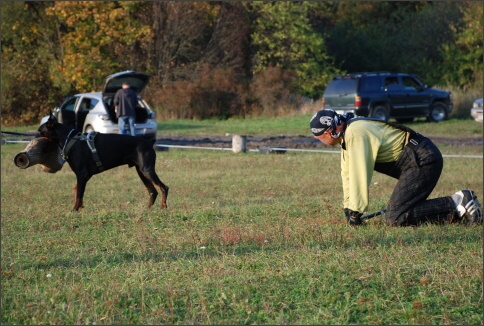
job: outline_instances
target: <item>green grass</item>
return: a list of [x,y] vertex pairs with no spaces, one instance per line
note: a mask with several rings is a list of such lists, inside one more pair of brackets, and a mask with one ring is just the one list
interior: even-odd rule
[[[282,155],[264,155],[256,153],[235,154],[231,152],[175,149],[157,153],[157,173],[170,188],[167,210],[160,210],[158,200],[151,210],[146,209],[147,195],[133,168],[120,167],[95,176],[88,182],[84,210],[72,213],[75,176],[67,165],[56,174],[43,173],[38,165],[22,171],[13,165],[13,156],[25,148],[25,144],[1,145],[1,236],[2,324],[364,324],[482,324],[482,255],[482,226],[466,228],[462,225],[426,226],[415,228],[390,228],[384,225],[382,216],[372,219],[364,228],[350,228],[343,222],[339,155],[316,153],[289,153]],[[445,158],[443,175],[431,197],[446,196],[466,187],[474,189],[482,203],[482,159]],[[216,132],[258,133],[258,128],[278,134],[284,131],[270,123],[283,125],[284,119],[255,119],[251,131],[234,122],[206,124],[199,128],[210,135]],[[376,173],[370,188],[370,212],[384,208],[396,181]],[[482,155],[482,145],[444,148],[473,155]],[[449,120],[449,124],[427,124],[444,128],[431,133],[444,134],[465,128]],[[173,132],[195,132],[188,122],[167,122]],[[298,134],[307,116],[298,123],[288,122],[290,132]],[[473,121],[460,122],[472,125]]]
[[172,120],[159,123],[159,135],[167,134],[188,135],[223,135],[227,133],[236,134],[265,136],[266,135],[277,135],[281,134],[288,135],[308,135],[310,115],[296,115],[294,116],[279,117],[269,118],[258,118],[244,119],[236,118],[225,120],[218,120],[214,119],[204,120]]
[[[171,120],[158,123],[158,137],[164,134],[187,135],[223,135],[227,133],[235,134],[264,136],[285,135],[306,135],[311,136],[309,129],[309,122],[311,118],[312,114],[302,114],[298,115],[270,118],[262,118],[218,120],[214,119],[204,120]],[[413,122],[404,124],[426,135],[432,134],[446,136],[455,136],[459,137],[466,136],[482,137],[482,123],[478,123],[470,119],[451,119],[437,123],[429,123],[422,119],[417,119]]]

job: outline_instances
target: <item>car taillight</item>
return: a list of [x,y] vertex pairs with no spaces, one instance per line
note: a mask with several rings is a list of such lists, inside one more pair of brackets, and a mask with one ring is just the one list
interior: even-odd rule
[[110,119],[109,115],[105,114],[100,114],[97,116],[100,116],[98,117],[102,119],[100,120],[104,120],[106,121],[110,120]]
[[322,101],[322,107],[324,110],[325,104],[325,99],[323,96]]
[[355,96],[355,101],[354,106],[357,107],[361,106],[362,105],[361,96]]

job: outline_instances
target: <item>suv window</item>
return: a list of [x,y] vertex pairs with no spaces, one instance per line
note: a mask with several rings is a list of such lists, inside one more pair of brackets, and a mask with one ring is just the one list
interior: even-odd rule
[[352,93],[356,93],[358,80],[356,79],[337,79],[339,80],[334,80],[330,83],[326,89],[326,94],[331,94]]
[[365,78],[361,78],[361,82],[360,89],[363,92],[371,92],[380,91],[381,88],[380,79],[381,78],[377,77],[370,76]]
[[402,80],[405,90],[416,90],[421,87],[420,83],[413,78],[409,77],[403,77]]
[[396,77],[387,77],[385,80],[385,86],[396,84],[398,84],[398,78]]
[[394,76],[392,77],[386,77],[385,80],[385,89],[388,91],[400,91],[401,89],[399,84],[398,77]]

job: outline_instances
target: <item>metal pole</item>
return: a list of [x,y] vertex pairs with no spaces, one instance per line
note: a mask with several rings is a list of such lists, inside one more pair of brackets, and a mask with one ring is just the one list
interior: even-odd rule
[[374,217],[385,213],[386,212],[385,208],[384,210],[381,210],[377,212],[366,215],[361,217],[361,219],[369,219]]

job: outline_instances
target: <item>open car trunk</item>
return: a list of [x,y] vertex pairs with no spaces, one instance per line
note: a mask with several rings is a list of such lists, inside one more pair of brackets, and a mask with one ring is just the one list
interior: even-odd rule
[[[132,71],[124,71],[107,76],[105,82],[102,93],[106,108],[111,119],[115,123],[119,122],[115,113],[114,102],[113,104],[114,97],[117,91],[122,88],[122,84],[126,82],[130,85],[130,88],[134,90],[138,95],[142,92],[148,83],[151,75],[140,72]],[[138,104],[135,110],[136,119],[136,123],[145,123],[148,118],[148,114],[147,110],[138,99]]]
[[[146,122],[148,118],[148,112],[146,108],[142,107],[138,100],[138,104],[136,107],[135,112],[136,120],[135,118],[135,123],[146,123]],[[105,97],[104,99],[107,110],[111,120],[115,123],[118,123],[118,119],[116,116],[114,104],[114,97]]]

